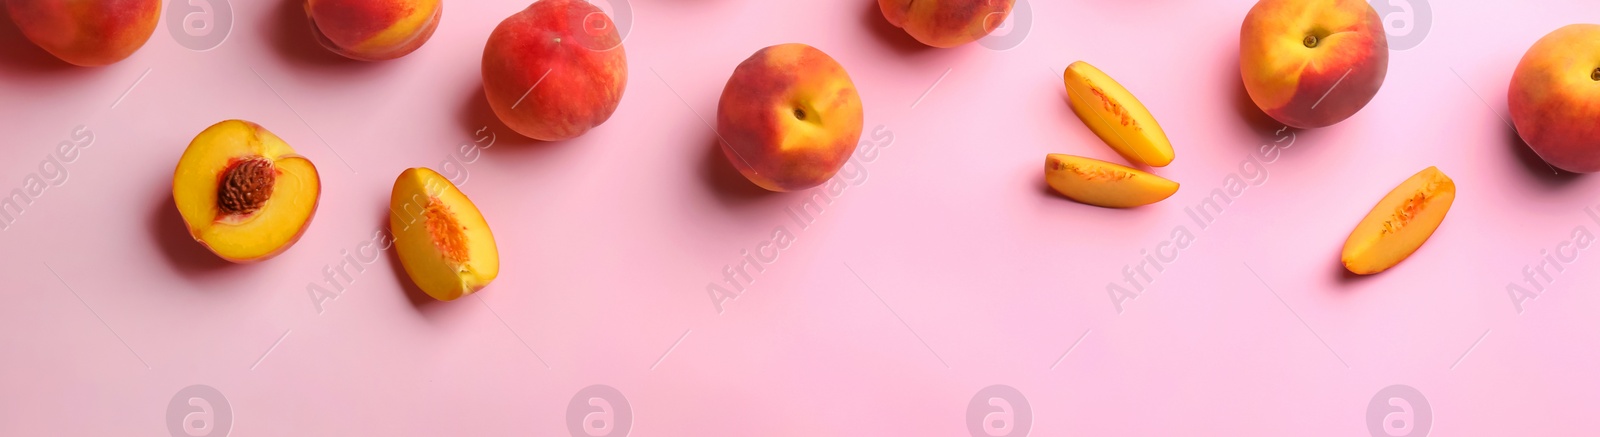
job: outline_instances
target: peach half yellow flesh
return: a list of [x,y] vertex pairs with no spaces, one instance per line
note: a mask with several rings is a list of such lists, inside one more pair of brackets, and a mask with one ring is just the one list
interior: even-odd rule
[[404,171],[395,182],[391,196],[390,228],[401,263],[411,280],[423,291],[433,298],[444,301],[454,300],[482,289],[497,277],[499,264],[497,247],[491,230],[477,207],[449,180],[433,170],[425,168],[412,168]]
[[266,260],[281,253],[296,242],[309,224],[317,208],[320,194],[320,180],[316,167],[273,133],[254,123],[238,120],[228,120],[210,126],[193,139],[181,157],[174,173],[172,190],[175,203],[192,237],[221,258],[239,263]]
[[1341,258],[1344,265],[1350,272],[1361,275],[1375,274],[1393,267],[1411,255],[1427,241],[1443,221],[1455,198],[1456,188],[1453,180],[1435,167],[1429,167],[1412,176],[1390,192],[1365,216],[1349,236],[1344,245]]

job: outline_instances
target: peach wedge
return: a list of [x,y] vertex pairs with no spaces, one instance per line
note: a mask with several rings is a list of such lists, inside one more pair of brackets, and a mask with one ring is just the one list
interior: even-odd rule
[[1082,122],[1105,143],[1131,162],[1157,167],[1167,166],[1174,159],[1174,152],[1166,134],[1143,104],[1121,85],[1100,70],[1082,60],[1071,64],[1064,73],[1064,81],[1068,94],[1070,107]]
[[273,133],[254,123],[238,120],[227,120],[211,126],[195,137],[183,154],[174,172],[172,192],[175,203],[192,237],[218,256],[233,262],[249,262],[265,260],[277,255],[295,243],[309,224],[317,208],[320,195],[320,180],[316,167]]
[[1046,181],[1052,189],[1066,197],[1085,204],[1111,208],[1132,208],[1158,202],[1172,196],[1178,189],[1180,184],[1143,171],[1104,161],[1064,154],[1048,154],[1046,161]]
[[390,228],[401,263],[411,280],[423,291],[433,298],[444,301],[454,300],[482,289],[497,277],[499,264],[497,247],[490,228],[476,206],[450,181],[433,170],[425,168],[412,168],[404,171],[395,182],[391,197]]
[[1443,221],[1454,200],[1456,189],[1453,180],[1435,167],[1430,167],[1412,176],[1390,192],[1365,216],[1349,236],[1343,247],[1342,262],[1350,272],[1361,275],[1375,274],[1393,267],[1408,257],[1423,245]]

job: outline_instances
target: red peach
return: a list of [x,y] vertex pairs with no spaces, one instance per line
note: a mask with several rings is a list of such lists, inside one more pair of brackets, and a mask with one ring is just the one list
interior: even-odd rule
[[140,48],[152,34],[159,20],[161,0],[105,0],[91,1],[69,0],[8,0],[7,5],[10,16],[25,36],[32,42],[63,61],[80,66],[105,66],[125,59]]
[[1539,156],[1552,165],[1569,171],[1586,173],[1600,171],[1600,24],[1573,24],[1561,28],[1540,39],[1526,53],[1515,70],[1510,84],[1508,101],[1512,120],[1519,135]]
[[863,108],[858,92],[844,67],[824,52],[804,44],[784,44],[761,49],[737,67],[725,87],[718,106],[717,125],[724,153],[733,165],[750,181],[770,191],[795,191],[819,185],[833,177],[847,161],[857,146],[863,127]]
[[482,64],[483,83],[487,99],[496,116],[515,132],[537,140],[554,141],[576,137],[605,122],[618,107],[627,81],[627,65],[620,35],[611,19],[594,5],[582,0],[541,0],[502,21],[492,32],[484,49]]

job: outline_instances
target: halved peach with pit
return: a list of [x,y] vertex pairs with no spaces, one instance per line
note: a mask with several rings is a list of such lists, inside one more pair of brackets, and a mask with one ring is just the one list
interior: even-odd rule
[[1179,183],[1140,170],[1100,160],[1064,154],[1048,154],[1046,162],[1046,180],[1050,187],[1064,196],[1082,203],[1111,208],[1127,208],[1141,206],[1161,201],[1173,195],[1179,188]]
[[404,171],[395,182],[391,197],[390,228],[401,263],[410,278],[422,291],[439,300],[450,301],[480,290],[497,277],[499,264],[497,247],[488,224],[476,206],[450,181],[433,170],[425,168],[412,168]]
[[1413,175],[1389,193],[1369,212],[1348,237],[1342,252],[1342,262],[1350,272],[1362,275],[1375,274],[1391,268],[1411,255],[1427,241],[1443,221],[1454,200],[1456,189],[1453,180],[1435,167],[1430,167]]
[[193,139],[178,162],[173,179],[173,197],[192,237],[218,256],[239,263],[261,261],[280,254],[298,240],[314,216],[320,196],[320,179],[315,166],[307,159],[299,155],[279,137],[255,123],[239,120],[227,120],[210,126]]

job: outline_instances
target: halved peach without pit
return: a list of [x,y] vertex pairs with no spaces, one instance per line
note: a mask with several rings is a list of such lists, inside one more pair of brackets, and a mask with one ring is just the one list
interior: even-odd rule
[[1179,183],[1140,170],[1100,160],[1064,154],[1048,154],[1046,162],[1046,179],[1049,186],[1064,196],[1082,203],[1111,208],[1127,208],[1141,206],[1161,201],[1173,195],[1179,188]]
[[192,237],[221,258],[240,263],[265,260],[282,253],[299,239],[316,211],[320,195],[320,181],[316,168],[309,160],[299,155],[281,139],[255,123],[238,120],[227,120],[211,126],[194,138],[180,159],[173,177],[173,197]]
[[454,300],[482,289],[497,277],[499,264],[497,247],[488,224],[476,206],[450,181],[431,169],[413,168],[404,171],[395,182],[391,195],[390,228],[401,263],[411,280],[423,291],[435,299],[446,301]]
[[1362,275],[1375,274],[1391,268],[1411,255],[1427,241],[1443,221],[1454,200],[1456,189],[1454,181],[1435,167],[1430,167],[1413,175],[1385,196],[1362,220],[1347,238],[1342,253],[1342,262],[1349,272]]

